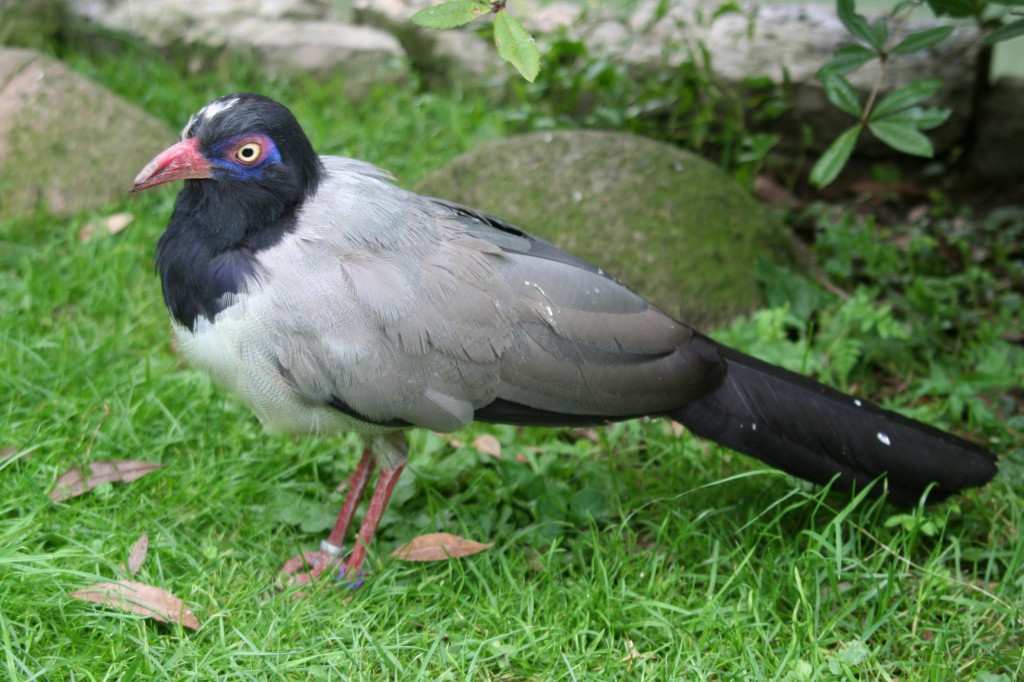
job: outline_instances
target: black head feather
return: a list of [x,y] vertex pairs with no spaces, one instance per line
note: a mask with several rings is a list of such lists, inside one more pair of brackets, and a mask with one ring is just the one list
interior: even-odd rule
[[192,329],[199,315],[212,319],[223,307],[225,294],[240,292],[251,278],[261,276],[254,254],[276,243],[284,234],[295,229],[297,207],[314,194],[324,171],[318,155],[289,109],[260,94],[236,93],[210,102],[191,118],[182,133],[182,140],[197,138],[199,154],[210,164],[209,178],[184,180],[169,223],[157,246],[156,265],[161,275],[165,300],[174,319]]

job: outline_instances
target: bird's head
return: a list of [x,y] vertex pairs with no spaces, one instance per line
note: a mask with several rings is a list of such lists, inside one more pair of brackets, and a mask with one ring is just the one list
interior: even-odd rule
[[286,107],[264,96],[250,93],[236,93],[211,101],[192,117],[181,133],[181,141],[157,155],[136,177],[131,191],[136,192],[177,180],[186,180],[186,187],[201,193],[235,197],[258,205],[293,206],[315,190],[322,170],[319,158],[294,116]]

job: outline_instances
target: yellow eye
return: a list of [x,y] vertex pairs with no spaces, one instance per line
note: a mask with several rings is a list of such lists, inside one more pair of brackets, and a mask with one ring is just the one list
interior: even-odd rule
[[250,164],[254,163],[260,159],[262,152],[262,146],[257,142],[249,142],[239,147],[235,153],[235,158],[243,164]]

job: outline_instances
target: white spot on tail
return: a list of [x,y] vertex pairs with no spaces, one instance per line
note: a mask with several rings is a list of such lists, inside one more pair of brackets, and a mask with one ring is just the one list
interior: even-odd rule
[[858,399],[854,399],[854,405],[858,407],[862,406],[862,401]]
[[891,446],[891,442],[889,436],[883,432],[878,432],[876,438],[882,443],[887,446]]

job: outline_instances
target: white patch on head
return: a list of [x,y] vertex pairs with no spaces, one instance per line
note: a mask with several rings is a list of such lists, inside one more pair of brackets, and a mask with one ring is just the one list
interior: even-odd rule
[[208,121],[237,104],[241,100],[236,97],[228,100],[216,100],[207,104],[198,112],[191,117],[181,133],[181,140],[183,141],[188,138],[195,124],[201,119]]
[[891,444],[890,438],[883,432],[878,432],[876,436],[878,440],[886,446],[890,446]]
[[858,399],[854,399],[854,404],[859,407],[862,406],[862,401]]
[[198,114],[192,115],[187,123],[180,133],[180,140],[184,141],[188,138],[191,131],[198,119]]
[[228,110],[238,103],[240,99],[236,97],[229,100],[217,100],[210,103],[198,112],[199,116],[206,120],[210,120],[224,111]]

